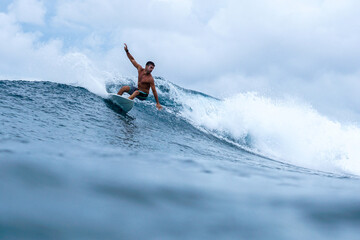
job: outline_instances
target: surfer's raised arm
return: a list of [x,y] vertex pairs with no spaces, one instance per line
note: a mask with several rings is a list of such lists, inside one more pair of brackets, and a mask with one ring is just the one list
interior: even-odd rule
[[155,86],[155,85],[153,78],[151,84],[150,82],[150,87],[151,87],[154,97],[156,101],[156,106],[159,110],[163,108],[162,107],[159,102],[157,92]]
[[141,65],[137,63],[132,55],[130,54],[126,43],[124,43],[125,46],[124,47],[125,53],[126,51],[127,56],[131,62],[134,66],[136,68],[139,70],[142,69]]

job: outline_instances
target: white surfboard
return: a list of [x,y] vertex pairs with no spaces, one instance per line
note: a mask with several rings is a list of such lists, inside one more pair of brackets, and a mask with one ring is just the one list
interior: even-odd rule
[[133,108],[134,102],[134,101],[122,96],[116,94],[110,93],[109,95],[109,99],[114,103],[120,107],[124,112],[128,112]]

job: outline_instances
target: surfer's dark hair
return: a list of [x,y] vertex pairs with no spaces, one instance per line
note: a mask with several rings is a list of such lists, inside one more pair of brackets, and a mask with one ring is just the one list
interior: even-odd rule
[[154,62],[150,61],[149,60],[146,64],[146,66],[152,65],[154,68],[155,66]]

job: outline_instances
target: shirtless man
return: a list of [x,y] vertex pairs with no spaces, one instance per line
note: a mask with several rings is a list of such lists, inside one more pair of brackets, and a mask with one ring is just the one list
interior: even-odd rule
[[126,44],[123,45],[125,45],[124,49],[127,55],[127,56],[131,62],[138,71],[138,86],[137,88],[133,86],[124,86],[119,90],[118,95],[122,95],[124,92],[128,92],[130,95],[129,99],[134,99],[135,97],[141,100],[146,100],[147,97],[149,93],[150,88],[151,88],[156,101],[156,106],[159,110],[163,108],[162,107],[159,102],[157,92],[155,86],[154,80],[151,74],[155,66],[154,62],[148,61],[146,65],[145,69],[139,64],[135,61],[134,57],[130,54],[128,48]]

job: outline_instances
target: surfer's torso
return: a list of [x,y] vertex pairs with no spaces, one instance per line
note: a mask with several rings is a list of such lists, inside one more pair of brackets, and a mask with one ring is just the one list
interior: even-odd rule
[[150,88],[151,84],[152,82],[153,84],[154,80],[150,72],[149,75],[144,68],[141,68],[138,72],[138,88],[141,92],[142,91],[146,93],[149,93]]

